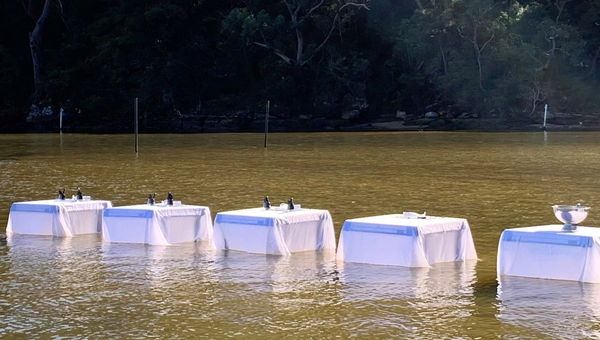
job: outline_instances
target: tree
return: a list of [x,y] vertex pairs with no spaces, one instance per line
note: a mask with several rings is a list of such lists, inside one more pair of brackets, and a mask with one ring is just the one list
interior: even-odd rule
[[335,124],[346,124],[351,116],[365,123],[401,111],[420,114],[433,109],[446,117],[466,111],[496,120],[532,122],[543,104],[564,112],[597,112],[600,52],[600,3],[596,0],[377,0],[241,0],[223,1],[189,0],[72,1],[56,0],[13,0],[0,2],[0,107],[0,118],[25,128],[24,114],[32,104],[65,108],[69,123],[121,132],[130,124],[131,100],[139,96],[143,115],[142,126],[166,132],[185,115],[198,126],[222,123],[219,128],[256,128],[256,114],[267,98],[271,100],[272,115],[299,124],[279,127],[297,129],[322,126],[322,117]]
[[[368,1],[308,0],[259,1],[255,6],[247,6],[232,9],[221,24],[221,32],[226,39],[226,48],[232,50],[237,46],[241,46],[246,68],[258,70],[257,78],[264,80],[263,84],[256,84],[264,89],[268,96],[276,102],[283,103],[293,113],[311,114],[318,108],[323,114],[333,102],[340,105],[353,105],[354,100],[338,98],[323,98],[343,86],[339,80],[340,75],[355,79],[356,72],[346,74],[340,70],[351,64],[358,66],[350,70],[359,72],[364,69],[364,63],[352,51],[340,46],[343,42],[343,36],[357,11],[361,9],[368,9]],[[322,92],[320,86],[332,83],[336,85]],[[353,92],[352,97],[364,97],[363,92],[359,95]],[[343,79],[349,83],[357,84],[355,80]],[[246,86],[246,92],[257,87]],[[355,41],[356,37],[352,36],[347,41]],[[339,39],[332,39],[337,31]]]
[[[239,33],[254,45],[264,48],[270,51],[290,66],[299,67],[303,66],[310,62],[327,43],[331,37],[335,29],[344,18],[345,11],[353,8],[368,9],[368,0],[364,0],[360,2],[346,1],[331,1],[326,4],[324,0],[282,0],[288,19],[284,19],[282,14],[278,13],[275,18],[271,18],[268,12],[263,9],[255,15],[246,8],[233,9],[224,23],[224,30],[230,34]],[[315,34],[317,29],[322,34]],[[352,15],[351,11],[345,15]]]
[[[40,8],[38,1],[32,0],[21,0],[22,7],[35,24],[33,29],[29,34],[29,43],[31,54],[33,71],[34,93],[33,97],[39,99],[41,86],[42,85],[41,72],[43,59],[42,54],[42,41],[43,33],[49,14],[50,14],[51,0],[45,0]],[[61,0],[55,0],[61,11],[62,13],[62,4]]]
[[493,21],[488,17],[493,15],[494,4],[487,1],[466,1],[464,11],[462,7],[458,9],[463,15],[460,16],[462,19],[456,27],[459,35],[470,42],[474,53],[474,57],[477,65],[479,89],[484,90],[483,83],[482,54],[490,42],[494,39],[495,33],[493,29]]

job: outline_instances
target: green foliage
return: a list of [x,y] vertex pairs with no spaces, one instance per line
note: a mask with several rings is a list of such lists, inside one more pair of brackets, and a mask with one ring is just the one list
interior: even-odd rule
[[[491,121],[518,125],[536,119],[545,102],[556,111],[598,115],[600,100],[598,96],[600,52],[600,3],[596,1],[521,0],[513,1],[472,0],[412,1],[379,0],[368,2],[369,10],[336,0],[303,0],[209,1],[199,0],[63,1],[63,17],[55,5],[43,35],[43,97],[37,105],[63,107],[71,123],[83,126],[99,126],[111,131],[127,129],[131,125],[132,99],[139,96],[147,128],[156,123],[166,130],[184,115],[210,120],[238,121],[245,127],[270,98],[273,116],[295,119],[301,115],[339,119],[346,111],[359,111],[361,120],[367,121],[389,117],[398,110],[407,112],[412,120],[420,119],[426,111],[434,110],[456,116],[462,112],[470,112],[481,118],[482,122],[456,121],[454,127],[488,126]],[[34,22],[14,0],[0,4],[0,120],[25,121],[31,103],[33,88],[27,33],[32,30]]]
[[[512,2],[505,7],[498,2],[470,0],[444,2],[417,12],[409,19],[403,22],[396,40],[395,59],[404,61],[398,67],[403,74],[413,72],[424,73],[443,101],[461,110],[476,112],[480,117],[495,116],[499,113],[514,120],[526,119],[541,103],[559,92],[576,92],[581,95],[597,88],[597,82],[585,84],[578,80],[586,69],[584,61],[588,52],[580,30],[565,19],[556,22],[556,13],[549,12],[549,7],[535,1],[523,2]],[[561,110],[566,107],[583,108],[578,103],[570,101],[558,104]],[[594,110],[599,100],[592,100],[586,110]]]

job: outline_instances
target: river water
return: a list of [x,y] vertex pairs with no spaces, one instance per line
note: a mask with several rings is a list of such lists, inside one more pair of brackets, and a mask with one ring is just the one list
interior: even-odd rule
[[600,285],[564,281],[515,278],[496,279],[496,253],[499,236],[505,228],[556,223],[550,205],[580,203],[593,206],[585,225],[600,226],[600,172],[600,133],[541,133],[404,132],[400,133],[309,133],[269,134],[269,148],[264,150],[262,134],[141,135],[139,155],[135,155],[132,135],[0,135],[0,231],[4,231],[11,202],[53,198],[59,188],[66,187],[68,197],[79,187],[94,199],[110,199],[115,206],[143,203],[150,192],[157,192],[160,199],[169,191],[186,204],[209,205],[214,218],[215,212],[260,206],[265,193],[275,205],[292,197],[304,207],[330,210],[337,235],[345,219],[410,211],[438,216],[467,217],[480,260],[436,265],[428,269],[336,263],[331,254],[310,252],[281,257],[209,250],[202,243],[168,247],[103,243],[97,234],[65,238],[16,236],[0,246],[0,337],[160,337],[326,338],[373,337],[431,338],[600,338]]

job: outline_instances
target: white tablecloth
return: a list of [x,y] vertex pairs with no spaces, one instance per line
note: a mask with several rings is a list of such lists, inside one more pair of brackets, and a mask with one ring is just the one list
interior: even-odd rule
[[52,200],[30,201],[13,203],[10,209],[9,217],[7,227],[7,233],[41,235],[51,235],[61,237],[71,236],[81,234],[99,233],[101,229],[102,211],[112,206],[111,201],[97,200],[87,200],[77,201],[69,199],[65,200]]
[[580,227],[574,232],[562,232],[562,225],[544,225],[538,226],[510,229],[504,230],[500,238],[497,259],[497,272],[499,276],[508,275],[553,279],[572,280],[586,282],[600,283],[600,228]]
[[149,205],[142,204],[129,206],[116,207],[105,210],[102,223],[103,240],[107,242],[142,243],[154,245],[168,245],[196,241],[196,240],[212,242],[213,227],[209,208],[204,206],[186,205],[177,206]]
[[426,267],[434,263],[460,261],[477,258],[472,236],[467,220],[459,218],[435,217],[431,216],[424,219],[406,218],[401,214],[386,215],[353,219],[345,221],[340,236],[337,258],[342,261],[387,265],[394,265],[414,267]]
[[262,208],[256,208],[217,213],[215,220],[215,232],[214,239],[217,249],[229,249],[257,253],[284,255],[288,255],[293,252],[327,249],[335,249],[335,237],[331,215],[327,210],[305,209],[288,210],[277,207],[269,210]]

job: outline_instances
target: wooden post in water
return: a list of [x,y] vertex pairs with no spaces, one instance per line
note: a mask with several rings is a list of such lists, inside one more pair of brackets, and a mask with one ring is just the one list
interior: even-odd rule
[[136,96],[134,104],[134,114],[135,118],[134,123],[134,131],[135,137],[134,142],[136,155],[138,152],[138,99]]
[[265,123],[264,142],[264,148],[268,147],[267,146],[268,127],[269,114],[270,104],[270,100],[268,100],[267,103],[266,108],[265,119]]
[[549,105],[545,104],[544,110],[543,127],[544,132],[547,128],[546,126],[547,114],[547,110],[548,106]]

